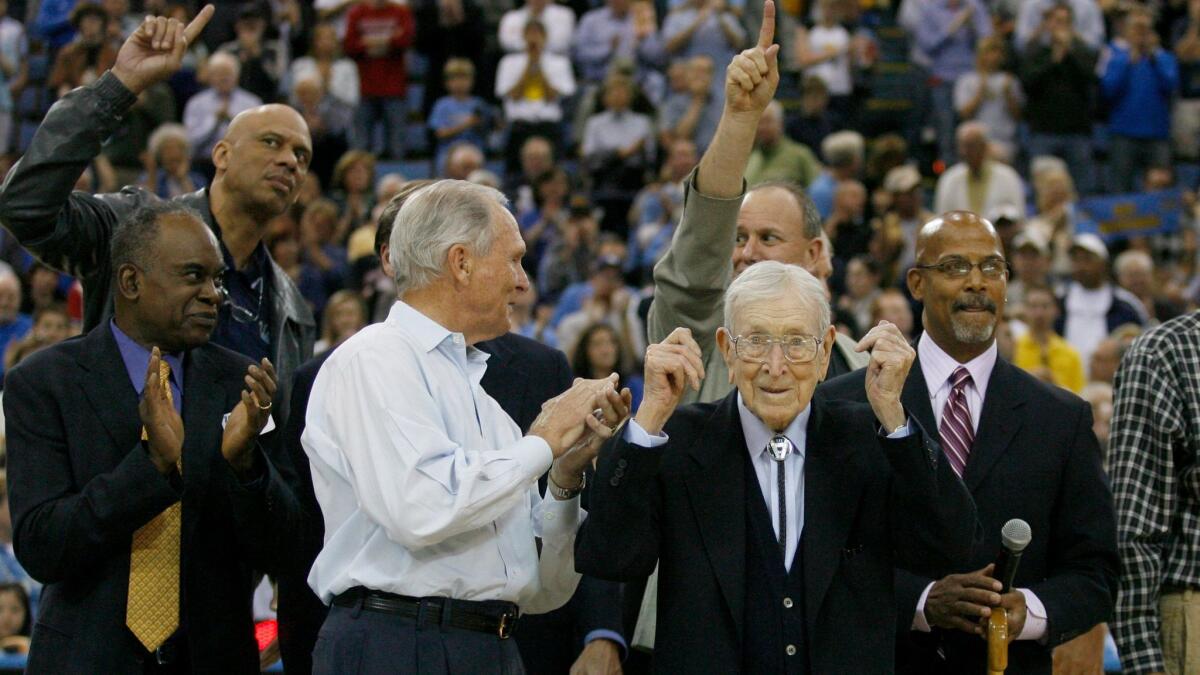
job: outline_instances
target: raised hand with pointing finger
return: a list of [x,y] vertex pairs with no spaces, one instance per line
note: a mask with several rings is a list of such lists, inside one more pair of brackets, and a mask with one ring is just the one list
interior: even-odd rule
[[767,0],[764,5],[762,22],[757,43],[754,47],[745,50],[733,58],[726,70],[725,95],[727,111],[734,113],[745,113],[759,116],[773,98],[779,82],[779,72],[778,59],[779,45],[774,43],[775,23],[775,6],[773,0]]
[[194,42],[215,12],[213,5],[206,5],[186,27],[179,20],[162,16],[146,16],[141,24],[124,43],[119,51],[111,71],[133,94],[139,94],[152,85],[166,79],[179,70],[188,46]]

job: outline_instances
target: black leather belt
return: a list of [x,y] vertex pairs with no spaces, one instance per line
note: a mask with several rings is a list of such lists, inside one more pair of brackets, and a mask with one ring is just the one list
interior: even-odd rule
[[418,626],[439,625],[443,623],[443,614],[448,613],[445,624],[456,628],[495,635],[502,639],[509,639],[513,633],[519,614],[519,608],[513,603],[502,601],[468,601],[437,597],[416,598],[356,587],[336,596],[333,601],[334,606],[349,608],[360,607],[364,610],[395,615],[416,620]]

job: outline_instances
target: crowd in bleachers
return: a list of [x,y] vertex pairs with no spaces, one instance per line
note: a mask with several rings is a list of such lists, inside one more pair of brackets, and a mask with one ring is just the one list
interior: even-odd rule
[[[286,102],[302,113],[313,137],[312,165],[295,206],[271,223],[267,250],[295,282],[319,320],[322,352],[385,315],[395,293],[372,248],[379,211],[408,179],[450,176],[504,189],[529,249],[523,263],[533,283],[513,313],[513,330],[563,350],[581,378],[619,372],[636,395],[655,262],[666,252],[682,209],[683,181],[713,138],[723,105],[724,67],[752,39],[762,8],[744,0],[529,0],[516,6],[512,0],[263,0],[218,3],[216,16],[174,77],[145,91],[76,187],[97,194],[136,184],[164,198],[202,189],[214,175],[210,152],[236,114],[264,102]],[[1108,438],[1112,380],[1123,349],[1144,329],[1200,304],[1194,192],[1200,173],[1200,0],[992,0],[782,0],[778,34],[784,71],[778,95],[763,117],[746,175],[749,184],[783,179],[804,185],[820,213],[833,251],[829,283],[839,328],[858,337],[883,317],[914,338],[920,331],[920,312],[904,286],[918,228],[935,214],[959,208],[980,213],[997,225],[1013,272],[1002,349],[1019,365],[1092,401],[1101,443]],[[55,98],[101,76],[145,13],[187,19],[197,8],[184,0],[0,0],[0,171],[12,167]],[[0,343],[6,368],[38,347],[66,338],[83,319],[80,284],[34,260],[5,230],[0,235]],[[1084,205],[1089,197],[1176,191],[1151,218],[1163,231],[1102,233]],[[23,582],[9,553],[0,577]]]

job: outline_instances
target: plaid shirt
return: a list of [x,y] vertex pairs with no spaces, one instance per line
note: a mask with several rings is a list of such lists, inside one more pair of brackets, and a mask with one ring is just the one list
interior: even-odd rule
[[1158,605],[1160,590],[1164,585],[1200,588],[1200,312],[1194,312],[1158,326],[1136,340],[1124,358],[1116,375],[1110,453],[1110,468],[1117,514],[1122,573],[1113,630],[1126,674],[1164,671],[1160,640]]

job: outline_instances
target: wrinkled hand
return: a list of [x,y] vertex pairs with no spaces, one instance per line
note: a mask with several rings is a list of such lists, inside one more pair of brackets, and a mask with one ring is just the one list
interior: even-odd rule
[[241,401],[233,410],[226,424],[222,440],[222,455],[238,472],[247,472],[253,465],[254,456],[251,450],[257,437],[265,426],[270,417],[277,382],[275,370],[269,359],[263,358],[260,364],[249,366],[244,380],[246,387],[241,393]]
[[881,321],[856,344],[856,352],[870,351],[870,359],[866,374],[866,393],[872,408],[885,430],[890,431],[904,424],[907,419],[900,400],[906,378],[916,355],[915,351],[908,343],[898,328],[890,322]]
[[570,669],[569,675],[619,675],[623,672],[620,659],[620,647],[615,643],[606,639],[595,639],[586,645]]
[[765,0],[763,12],[763,18],[757,45],[738,54],[727,67],[725,84],[726,108],[732,112],[760,116],[773,98],[779,82],[778,52],[779,45],[773,44],[775,28],[775,6],[773,0]]
[[649,345],[646,351],[644,370],[644,390],[642,402],[636,418],[639,425],[650,434],[657,434],[678,405],[689,385],[694,391],[699,391],[701,382],[705,376],[701,350],[688,328],[678,327],[661,343]]
[[182,419],[170,401],[161,383],[159,371],[162,357],[159,348],[153,346],[145,378],[142,400],[139,404],[139,415],[148,437],[147,443],[151,460],[159,471],[165,475],[175,466],[181,456],[184,434]]
[[611,388],[602,389],[597,400],[597,406],[591,415],[584,418],[587,429],[571,448],[555,461],[551,469],[551,478],[556,485],[565,488],[575,488],[581,484],[585,470],[593,463],[602,445],[614,435],[616,429],[628,418],[632,405],[632,394],[628,387],[619,392]]
[[[984,627],[993,607],[1001,605],[1001,582],[989,576],[994,572],[994,563],[982,569],[964,574],[950,575],[934,583],[926,597],[924,612],[927,623],[931,626],[981,635],[985,635]],[[1023,627],[1024,620],[1023,616],[1021,622]]]
[[184,54],[210,20],[215,10],[212,5],[206,5],[186,27],[179,20],[160,16],[147,16],[142,23],[124,43],[118,53],[111,72],[134,94],[139,94],[152,85],[166,79],[180,69]]
[[[607,378],[592,380],[577,379],[567,391],[543,403],[540,413],[529,429],[528,435],[541,437],[549,445],[555,459],[561,457],[574,448],[587,430],[595,428],[585,418],[591,417],[594,410],[609,405],[608,392],[614,392],[618,377],[615,373]],[[563,487],[571,487],[566,484],[559,484]]]

